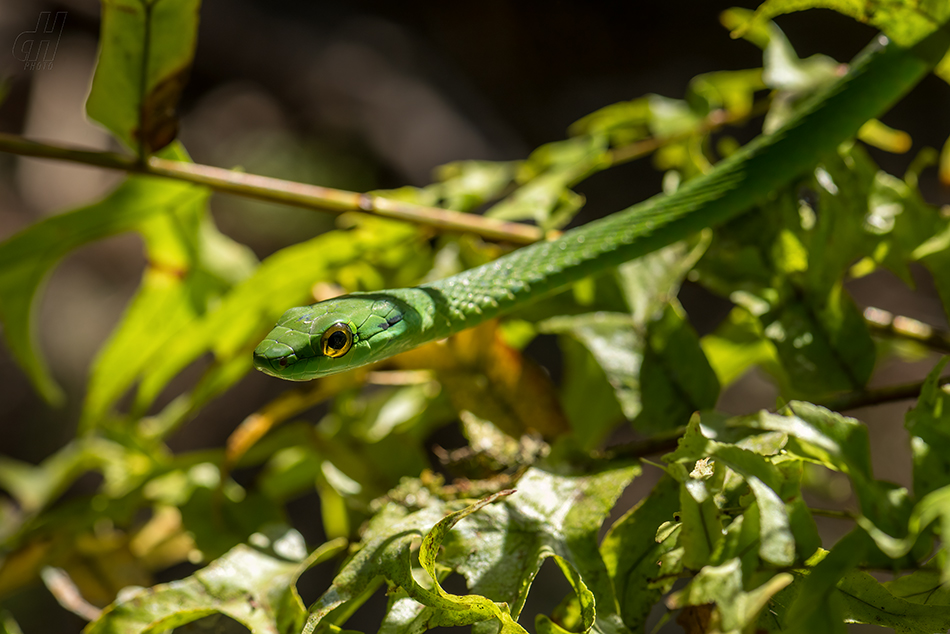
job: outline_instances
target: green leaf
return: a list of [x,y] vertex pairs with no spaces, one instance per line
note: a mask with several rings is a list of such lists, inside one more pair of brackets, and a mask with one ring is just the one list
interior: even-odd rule
[[651,432],[666,430],[680,426],[696,411],[714,408],[719,395],[719,382],[704,354],[698,336],[689,323],[678,302],[674,300],[668,306],[661,317],[649,325],[647,334],[648,342],[640,373],[640,383],[642,410],[632,424],[639,429]]
[[189,73],[196,46],[200,0],[113,0],[103,3],[99,56],[86,109],[89,116],[103,125],[128,147],[143,157],[163,148],[175,139],[178,127],[175,111]]
[[[950,83],[950,53],[948,53],[936,66],[933,71],[935,75],[941,78],[948,83]],[[942,159],[940,172],[941,176],[941,182],[947,182],[946,175],[947,173],[945,169],[946,164]]]
[[569,333],[590,352],[604,373],[614,392],[614,397],[621,407],[624,415],[631,420],[637,417],[642,410],[639,377],[646,343],[636,327],[633,318],[621,313],[596,312],[577,316],[551,318],[539,324],[539,331],[549,333]]
[[781,415],[764,413],[744,420],[745,424],[756,428],[783,432],[790,436],[785,448],[788,454],[818,463],[828,468],[845,473],[858,482],[871,480],[870,448],[866,427],[857,420],[809,403],[791,401]]
[[[938,534],[945,548],[950,539],[950,484],[929,493],[915,505],[905,522],[907,529],[900,532],[906,535],[902,538],[893,536],[894,530],[888,531],[889,526],[880,527],[868,517],[858,517],[858,523],[871,537],[877,546],[889,557],[896,559],[910,552],[917,542],[919,537],[933,522],[940,520]],[[941,558],[941,578],[944,583],[950,581],[950,558],[944,554]],[[929,544],[925,544],[926,548],[922,549],[921,556],[929,552]],[[901,520],[909,514],[902,512]]]
[[909,172],[906,182],[882,172],[878,172],[868,197],[869,213],[865,223],[875,232],[882,234],[879,261],[913,287],[913,280],[907,267],[910,262],[919,262],[927,268],[932,277],[946,314],[950,316],[950,218],[938,208],[925,202],[916,184],[916,176]]
[[[190,496],[180,506],[183,525],[195,540],[195,544],[206,560],[220,556],[235,544],[245,541],[250,535],[268,525],[286,521],[282,508],[273,501],[256,491],[247,491],[232,481],[222,483],[221,490],[217,490],[217,481],[210,478],[211,482],[190,483],[193,487]],[[220,478],[215,467],[208,462],[200,465],[204,475]],[[214,514],[208,512],[210,508],[216,508]]]
[[[873,260],[888,268],[910,286],[915,285],[907,265],[910,261],[920,259],[929,249],[917,250],[941,233],[942,224],[938,211],[924,203],[915,187],[889,174],[879,171],[875,175],[868,194],[867,215],[864,222],[868,232],[879,235],[882,245],[875,249]],[[863,162],[870,161],[868,157],[852,151],[851,156],[864,156]]]
[[558,338],[558,344],[562,352],[564,361],[564,377],[560,392],[566,415],[573,429],[573,437],[582,450],[591,450],[600,445],[624,414],[610,379],[597,359],[584,344],[571,335],[563,335]]
[[[842,145],[836,154],[827,157],[808,179],[763,206],[763,212],[738,219],[716,231],[715,238],[697,268],[697,279],[715,292],[727,297],[757,320],[739,331],[731,322],[722,327],[737,342],[749,342],[746,347],[712,336],[709,343],[726,345],[713,363],[729,378],[756,360],[777,380],[786,398],[823,398],[831,391],[863,388],[875,363],[875,348],[861,313],[843,289],[848,276],[863,275],[883,265],[911,284],[909,262],[920,261],[932,271],[939,291],[946,285],[946,248],[941,238],[948,223],[937,210],[923,203],[915,186],[880,171],[860,145]],[[781,364],[772,363],[761,343],[755,344],[758,331],[774,346],[774,355]],[[724,355],[730,350],[747,353],[747,359]]]
[[95,204],[37,222],[0,244],[0,321],[3,325],[3,336],[14,357],[30,378],[38,392],[50,403],[59,403],[62,396],[37,348],[36,337],[32,324],[32,316],[36,295],[50,272],[65,255],[86,243],[124,232],[140,228],[152,218],[165,214],[172,215],[183,209],[187,210],[205,199],[207,194],[204,188],[172,180],[141,176],[131,176],[103,200]]
[[697,474],[688,472],[684,465],[674,462],[667,467],[667,472],[680,483],[680,518],[682,525],[678,543],[683,549],[681,560],[683,567],[697,571],[709,562],[714,552],[721,549],[724,537],[722,514],[713,497],[714,493],[705,479]]
[[775,24],[770,24],[768,43],[764,50],[762,79],[766,86],[778,91],[763,125],[763,130],[767,132],[774,131],[792,116],[797,105],[805,98],[836,78],[839,65],[835,60],[824,55],[815,55],[803,60],[799,58],[783,32]]
[[605,168],[608,164],[604,139],[596,136],[571,139],[545,145],[535,150],[521,167],[518,180],[523,184],[517,190],[487,211],[486,216],[507,220],[533,220],[544,229],[556,229],[565,226],[584,203],[583,197],[568,189],[591,174]]
[[950,605],[941,605],[911,601],[895,596],[892,584],[883,585],[867,572],[851,571],[837,583],[837,589],[845,598],[845,618],[847,622],[860,623],[868,623],[884,627],[889,627],[899,634],[931,634],[935,632],[946,632],[950,627]]
[[822,543],[818,528],[809,508],[802,496],[801,488],[803,471],[803,464],[799,461],[778,462],[779,467],[787,479],[780,493],[782,499],[786,501],[790,529],[794,538],[796,551],[800,560],[807,560],[819,549]]
[[560,474],[535,467],[528,470],[517,483],[517,493],[500,505],[488,507],[456,528],[446,542],[445,563],[464,575],[471,591],[509,604],[514,619],[520,614],[533,579],[547,557],[557,555],[570,564],[596,599],[597,611],[596,619],[605,627],[616,627],[620,622],[617,605],[607,568],[600,556],[598,546],[598,530],[622,491],[640,470],[636,465],[585,474]]
[[803,285],[812,296],[823,296],[832,290],[856,260],[873,254],[876,245],[882,240],[893,225],[893,218],[886,215],[895,213],[895,206],[877,203],[873,194],[881,173],[866,151],[859,144],[840,146],[837,154],[828,156],[813,172],[807,184],[809,194],[798,201],[798,227],[789,227],[806,246],[808,262]]
[[791,301],[763,316],[763,333],[774,346],[794,391],[801,394],[820,396],[835,392],[862,388],[869,379],[875,359],[875,349],[860,311],[839,285],[826,296],[814,302],[805,297],[803,301]]
[[787,573],[778,573],[759,586],[748,592],[744,591],[744,583],[740,561],[737,557],[719,566],[706,566],[694,577],[685,589],[674,594],[669,600],[671,607],[678,608],[690,605],[716,604],[716,610],[711,619],[710,625],[713,631],[720,631],[726,634],[738,634],[748,630],[749,626],[755,623],[757,616],[774,595],[792,582],[793,576]]
[[258,532],[250,540],[256,547],[239,545],[205,568],[185,579],[145,589],[126,591],[120,599],[105,609],[100,617],[85,628],[85,634],[155,634],[176,628],[211,614],[223,614],[242,624],[254,634],[288,634],[300,631],[306,611],[295,588],[298,577],[309,568],[338,554],[345,546],[345,540],[328,542],[307,556],[303,539],[296,531],[288,530],[284,532],[272,531],[268,536]]
[[24,512],[34,514],[54,501],[80,476],[91,470],[101,472],[105,479],[103,489],[106,494],[116,497],[129,491],[141,481],[151,470],[153,463],[147,453],[124,446],[117,442],[103,438],[83,438],[74,440],[47,458],[40,465],[32,465],[4,456],[0,456],[0,487],[12,494]]
[[603,107],[589,114],[572,124],[569,130],[570,134],[575,136],[586,135],[607,135],[611,140],[613,145],[621,145],[645,138],[650,135],[649,124],[653,118],[649,97],[643,97],[629,101],[621,102]]
[[920,2],[908,2],[904,0],[766,0],[757,9],[754,20],[759,22],[784,14],[814,8],[831,9],[882,30],[890,38],[902,46],[908,46],[915,43],[944,23],[950,16],[950,6],[938,0],[924,0]]
[[323,504],[331,496],[343,497],[352,507],[363,508],[398,484],[405,475],[421,473],[429,464],[424,445],[426,438],[445,422],[447,417],[456,415],[454,411],[440,407],[431,383],[397,388],[385,388],[369,393],[351,391],[340,395],[334,400],[332,412],[322,419],[307,441],[314,449],[307,449],[297,458],[309,462],[300,465],[301,477],[315,469]]
[[[793,564],[795,557],[795,541],[791,530],[788,510],[780,494],[785,474],[766,457],[748,449],[711,440],[703,435],[699,417],[693,417],[676,451],[665,456],[664,460],[671,463],[684,463],[688,468],[697,462],[712,458],[728,467],[743,477],[752,491],[757,507],[757,521],[759,528],[759,555],[764,561],[780,566]],[[691,491],[698,488],[703,480],[691,473],[690,480],[684,480],[684,484]],[[685,524],[687,520],[684,516],[684,530],[689,529]]]
[[[675,298],[682,280],[708,244],[708,235],[694,243],[680,242],[620,267],[617,276],[631,315],[603,310],[579,315],[554,317],[540,323],[537,328],[543,332],[568,333],[587,348],[602,369],[624,414],[639,429],[653,431],[681,426],[694,411],[713,407],[719,394],[719,384],[699,344],[699,340]],[[587,429],[587,420],[582,418],[584,430],[579,433],[582,438],[599,439],[599,435]],[[583,407],[589,407],[590,394],[576,393]],[[567,410],[573,410],[571,400]]]
[[[871,535],[875,544],[888,558],[901,558],[917,546],[914,556],[905,562],[909,566],[931,548],[925,540],[919,540],[922,529],[942,515],[942,489],[935,492],[913,507],[906,490],[895,485],[874,479],[871,470],[869,445],[866,427],[858,421],[809,403],[791,402],[780,416],[764,413],[744,419],[743,424],[750,427],[782,432],[789,435],[784,449],[789,456],[804,459],[847,474],[850,478],[861,509],[861,514],[857,519],[860,526]],[[868,555],[881,565],[888,565],[888,560],[872,549]]]
[[719,227],[714,231],[711,243],[696,266],[695,279],[713,292],[731,299],[734,303],[744,307],[753,315],[760,316],[778,299],[773,288],[775,284],[771,245],[779,239],[781,213],[754,212],[740,217]]
[[761,68],[735,71],[718,71],[697,76],[690,81],[688,99],[700,98],[704,101],[704,111],[711,112],[717,109],[724,109],[732,116],[738,118],[748,116],[752,111],[755,92],[766,88],[763,81]]
[[[226,293],[214,307],[185,326],[165,348],[160,359],[142,369],[141,382],[135,404],[136,411],[143,411],[151,404],[171,378],[202,354],[212,352],[215,364],[193,397],[198,403],[225,389],[251,369],[251,351],[258,340],[286,309],[312,301],[311,289],[315,283],[346,274],[353,265],[401,268],[401,275],[416,276],[416,269],[408,263],[425,263],[417,248],[419,235],[415,228],[401,223],[363,218],[354,230],[329,232],[305,242],[282,249],[265,260],[253,273]],[[378,288],[387,281],[377,275],[370,281]],[[401,285],[416,280],[397,277],[394,282]]]
[[[944,184],[950,183],[950,137],[948,137],[943,146],[938,159],[938,171],[940,182]],[[935,71],[946,80],[950,83],[950,55],[947,55]]]
[[753,366],[764,366],[774,375],[784,376],[774,348],[764,336],[759,320],[742,307],[735,307],[726,319],[719,325],[714,333],[702,337],[700,344],[704,353],[720,384],[724,389],[745,374]]
[[256,259],[250,250],[218,232],[207,212],[207,197],[194,199],[173,214],[157,216],[144,222],[140,230],[145,240],[148,264],[141,283],[125,314],[105,345],[100,349],[94,362],[81,417],[81,428],[87,431],[104,423],[107,411],[133,383],[144,369],[161,359],[167,346],[183,327],[202,315],[233,283],[250,274],[256,264]]
[[671,477],[664,477],[638,504],[613,524],[601,544],[600,550],[615,590],[624,624],[632,631],[639,631],[644,625],[652,607],[672,585],[672,580],[654,588],[652,580],[659,572],[658,560],[677,545],[675,538],[659,539],[658,530],[663,523],[672,521],[675,512],[679,509],[679,483]]
[[801,584],[796,597],[787,608],[776,610],[775,618],[782,624],[781,631],[799,634],[818,632],[839,633],[843,634],[848,631],[844,623],[844,615],[847,609],[847,605],[842,594],[833,590],[840,579],[859,564],[863,557],[866,549],[867,539],[859,530],[855,530],[840,541],[810,572]]
[[896,154],[902,154],[908,152],[912,146],[912,139],[908,133],[888,126],[876,119],[871,119],[860,128],[857,137],[869,145]]
[[658,319],[648,324],[644,334],[632,317],[623,314],[600,312],[568,317],[554,317],[538,325],[542,332],[568,332],[587,348],[603,370],[626,417],[639,429],[652,431],[675,428],[686,422],[694,411],[713,407],[718,396],[718,382],[699,345],[699,340],[676,303],[670,303]]
[[471,211],[491,200],[496,199],[513,181],[520,162],[471,161],[459,161],[440,166],[436,171],[436,177],[441,183],[429,187],[438,188],[442,202],[446,208],[462,211]]
[[945,315],[950,315],[950,218],[944,217],[939,230],[932,238],[920,246],[913,254],[927,269],[931,274],[939,297],[943,305]]
[[[488,497],[469,507],[448,515],[435,525],[424,537],[419,552],[419,560],[422,567],[432,579],[438,598],[434,600],[434,606],[451,615],[440,615],[432,625],[462,625],[482,621],[491,618],[496,618],[502,623],[501,633],[525,631],[517,624],[507,610],[508,606],[504,604],[500,606],[487,598],[476,594],[461,596],[448,593],[441,588],[435,568],[436,559],[446,534],[450,530],[462,519],[503,496],[510,495],[516,491],[508,490]],[[452,612],[460,611],[458,620]]]
[[[577,570],[565,559],[557,555],[553,555],[554,560],[574,590],[580,621],[576,629],[583,633],[589,632],[595,623],[596,612],[594,595],[586,586]],[[536,618],[536,631],[540,634],[569,634],[569,631],[555,623],[551,618],[543,614],[538,614]]]
[[905,425],[911,437],[911,445],[913,456],[913,478],[915,495],[920,498],[950,483],[950,457],[947,453],[947,449],[950,445],[950,395],[946,387],[940,386],[938,382],[950,358],[944,357],[929,374],[921,390],[917,405],[906,413]]
[[732,7],[719,14],[720,22],[726,29],[730,30],[733,38],[740,37],[748,41],[757,47],[764,50],[768,46],[773,28],[777,28],[772,22],[765,20],[752,20],[756,13],[751,10],[739,7]]
[[617,267],[617,276],[621,290],[635,323],[641,327],[658,318],[670,302],[675,300],[685,277],[701,258],[711,242],[711,233],[705,230],[696,239],[678,242]]
[[[771,626],[777,622],[779,631],[808,632],[810,627],[823,629],[833,627],[846,631],[839,623],[842,619],[849,623],[867,623],[891,628],[900,633],[927,634],[946,631],[950,625],[950,600],[936,570],[924,569],[882,584],[867,573],[852,569],[866,548],[866,537],[853,532],[838,544],[830,554],[824,550],[809,563],[817,564],[812,571],[800,577],[788,591],[779,595],[773,603],[770,620],[762,620]],[[837,620],[830,620],[821,610],[834,609],[837,614]]]
[[[624,146],[631,146],[634,155],[642,151],[633,144],[650,136],[671,139],[659,147],[653,160],[661,170],[675,169],[686,173],[687,177],[692,176],[709,167],[709,162],[703,154],[702,145],[704,118],[708,113],[708,107],[724,97],[723,93],[718,92],[707,82],[698,86],[710,100],[705,103],[696,98],[696,93],[689,95],[694,98],[690,102],[652,94],[630,101],[610,105],[586,116],[573,124],[570,129],[571,134],[581,138],[585,135],[595,138],[608,138],[611,146],[618,148],[619,157],[624,157]],[[726,94],[731,99],[736,94],[730,89]],[[718,82],[723,85],[728,82]]]
[[940,572],[932,568],[925,568],[900,577],[894,580],[883,584],[890,592],[894,596],[902,600],[919,604],[939,606],[950,606],[950,586],[940,580]]
[[388,602],[385,615],[376,634],[414,634],[428,630],[428,624],[434,615],[434,609],[415,600],[402,588],[390,588],[388,592]]
[[[466,625],[490,619],[498,619],[502,625],[502,632],[523,633],[523,629],[513,621],[504,604],[498,604],[478,594],[459,596],[446,593],[439,584],[435,567],[435,558],[448,531],[460,520],[503,496],[510,495],[512,491],[503,491],[451,513],[437,521],[432,521],[443,514],[441,505],[435,505],[403,517],[398,517],[398,511],[378,514],[368,529],[363,547],[347,563],[336,577],[329,590],[312,605],[303,633],[310,634],[318,627],[325,627],[321,622],[332,611],[349,602],[360,598],[378,576],[382,575],[392,583],[401,587],[407,596],[431,609],[422,611],[425,621],[418,623],[419,631],[439,626]],[[419,584],[412,575],[411,547],[425,529],[427,529],[419,553],[419,561],[425,571],[431,576],[433,584],[432,590]],[[419,615],[419,610],[414,610],[412,621]]]

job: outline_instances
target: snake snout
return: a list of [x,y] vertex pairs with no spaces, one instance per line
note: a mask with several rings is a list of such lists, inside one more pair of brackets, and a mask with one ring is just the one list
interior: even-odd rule
[[293,349],[285,344],[270,340],[265,340],[258,345],[253,354],[253,361],[256,368],[272,376],[278,377],[282,375],[282,371],[296,361],[297,357]]

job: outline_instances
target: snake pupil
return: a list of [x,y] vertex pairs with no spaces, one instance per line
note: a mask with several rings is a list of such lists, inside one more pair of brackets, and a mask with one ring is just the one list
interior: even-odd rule
[[332,333],[329,337],[327,343],[329,347],[335,350],[340,350],[346,346],[347,342],[347,338],[345,334],[341,331],[337,331]]
[[336,323],[328,328],[322,335],[320,344],[323,355],[333,358],[341,357],[349,351],[353,344],[353,333],[349,326],[343,323]]

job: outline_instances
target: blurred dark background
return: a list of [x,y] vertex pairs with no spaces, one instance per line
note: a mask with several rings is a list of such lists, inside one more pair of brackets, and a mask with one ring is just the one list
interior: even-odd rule
[[[478,3],[207,0],[203,5],[196,62],[182,104],[181,138],[196,162],[352,190],[428,184],[434,167],[458,159],[520,159],[542,143],[563,139],[570,123],[604,105],[651,93],[680,98],[692,77],[708,71],[761,67],[761,52],[746,41],[732,40],[718,21],[719,12],[733,5],[754,8],[759,3],[698,0],[617,3],[484,1]],[[39,400],[5,349],[0,348],[0,453],[36,464],[73,437],[89,364],[134,292],[144,264],[140,239],[127,234],[91,245],[68,257],[54,273],[38,306],[41,346],[70,398],[64,409],[50,409]],[[83,106],[95,62],[99,6],[92,0],[62,1],[4,0],[0,12],[0,51],[10,51],[18,33],[35,28],[40,11],[68,11],[53,69],[28,71],[9,53],[0,52],[0,77],[10,82],[0,110],[0,131],[103,149],[116,149],[106,132],[85,120]],[[0,240],[45,216],[95,200],[117,183],[121,173],[0,154]],[[333,227],[334,217],[215,194],[211,206],[221,229],[262,256]],[[885,169],[900,176],[920,147],[940,147],[950,133],[950,88],[931,76],[885,118],[886,123],[911,133],[915,147],[903,157],[872,152]],[[283,389],[279,382],[254,373],[171,439],[175,450],[220,446],[240,420]],[[829,11],[813,10],[777,20],[801,57],[820,52],[846,62],[873,38],[876,30]],[[589,201],[576,222],[612,213],[658,192],[662,175],[646,159],[601,172],[577,188]],[[943,327],[947,322],[924,272],[914,293],[885,273],[854,282],[851,289],[860,305],[873,304]],[[855,413],[873,428],[878,476],[909,484],[909,457],[892,449],[906,444],[901,421],[907,402]],[[775,392],[759,374],[751,373],[723,395],[721,408],[738,413],[775,405]],[[701,334],[710,331],[725,313],[722,302],[687,284],[680,297]],[[884,384],[918,379],[932,366],[932,359],[914,365],[891,363],[880,369],[874,381]],[[309,541],[319,540],[318,515],[312,500],[289,510]],[[927,199],[938,204],[950,201],[930,168],[920,183]],[[51,632],[48,613],[40,620],[23,626]],[[645,491],[645,484],[628,494],[630,504]],[[79,621],[65,620],[65,632],[79,627]],[[752,137],[755,122],[739,138]],[[555,357],[541,350],[542,361]]]

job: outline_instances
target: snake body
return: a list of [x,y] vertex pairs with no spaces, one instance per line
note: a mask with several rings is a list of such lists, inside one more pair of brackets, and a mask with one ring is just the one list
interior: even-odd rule
[[704,175],[688,181],[673,194],[656,196],[629,208],[567,232],[557,240],[530,245],[487,264],[419,287],[351,294],[287,311],[254,352],[255,367],[268,374],[288,380],[309,380],[374,362],[423,344],[446,337],[562,289],[587,276],[661,248],[707,226],[715,226],[741,214],[812,169],[819,160],[857,132],[866,121],[882,114],[930,71],[950,45],[950,26],[945,26],[911,48],[901,48],[880,36],[851,66],[847,73],[803,105],[794,117],[772,133],[758,137]]

